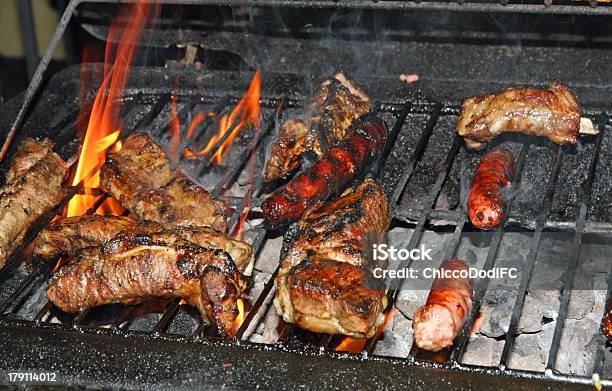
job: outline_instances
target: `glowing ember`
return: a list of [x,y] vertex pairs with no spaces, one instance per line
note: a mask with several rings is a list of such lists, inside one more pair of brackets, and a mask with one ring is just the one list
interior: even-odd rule
[[255,74],[252,81],[244,95],[233,109],[229,115],[223,115],[220,119],[218,132],[211,138],[206,146],[201,151],[193,152],[188,149],[184,151],[184,156],[201,158],[211,152],[218,142],[226,137],[225,140],[219,147],[211,158],[211,162],[218,164],[222,162],[223,155],[230,147],[232,143],[242,128],[246,125],[252,125],[258,130],[260,126],[260,109],[261,87],[261,72],[258,70]]
[[[145,24],[158,13],[159,5],[152,5],[140,0],[138,3],[125,8],[117,21],[128,20],[127,24],[114,21],[109,30],[105,56],[103,79],[94,101],[82,147],[77,168],[72,182],[72,186],[83,185],[86,189],[99,188],[99,171],[105,160],[105,151],[117,141],[121,131],[119,117],[121,109],[120,101],[123,95],[127,81],[129,71],[137,45],[132,43],[139,41]],[[95,203],[96,197],[87,194],[83,196],[76,196],[71,199],[67,209],[67,216],[81,215]],[[123,210],[118,203],[109,199],[98,209],[98,213],[119,213]],[[116,39],[119,32],[121,37]]]
[[[354,353],[360,353],[364,348],[367,341],[366,339],[362,339],[347,337],[345,337],[337,346],[334,350],[339,351]],[[384,322],[379,326],[374,336],[374,340],[378,340],[384,332],[387,324],[392,317],[394,311],[393,310],[386,312]]]

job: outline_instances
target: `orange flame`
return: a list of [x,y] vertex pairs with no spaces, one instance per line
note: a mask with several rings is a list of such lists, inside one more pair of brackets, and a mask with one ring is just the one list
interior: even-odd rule
[[203,122],[206,117],[205,113],[201,112],[199,112],[194,118],[190,124],[187,131],[187,137],[190,138],[197,127]]
[[[123,95],[127,81],[129,71],[136,48],[135,42],[139,41],[146,23],[149,18],[157,14],[159,6],[152,6],[142,0],[135,4],[125,8],[117,21],[128,20],[127,25],[114,21],[109,30],[106,49],[103,79],[96,96],[94,102],[79,158],[79,162],[72,182],[73,186],[82,185],[88,188],[98,188],[100,182],[99,171],[105,160],[105,154],[107,149],[117,142],[121,131],[119,117],[121,109],[120,99]],[[90,195],[72,197],[68,205],[67,216],[74,216],[82,214],[89,209],[96,199]],[[117,202],[109,200],[97,211],[102,212],[120,213],[122,209]],[[114,38],[122,31],[119,39]]]
[[188,150],[184,151],[184,156],[191,157],[202,157],[212,151],[216,144],[230,132],[226,139],[219,147],[211,158],[211,162],[218,164],[222,162],[223,155],[230,147],[242,128],[246,125],[252,125],[258,130],[260,126],[260,109],[261,87],[261,73],[259,69],[255,74],[252,81],[244,95],[233,109],[229,115],[223,115],[220,119],[218,132],[210,139],[208,143],[202,150],[195,152]]
[[245,316],[245,308],[243,299],[239,298],[238,300],[237,298],[237,305],[239,313],[234,322],[232,329],[231,335],[233,338],[238,331],[244,320]]
[[[340,351],[354,353],[360,353],[364,348],[367,341],[365,338],[359,338],[345,337],[335,348],[336,351]],[[385,315],[385,319],[383,323],[379,326],[373,338],[376,340],[378,340],[384,332],[386,326],[391,318],[394,311],[390,309]]]

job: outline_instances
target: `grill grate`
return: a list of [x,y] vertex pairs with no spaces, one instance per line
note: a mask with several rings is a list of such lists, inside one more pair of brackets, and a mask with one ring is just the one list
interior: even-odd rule
[[[550,212],[563,161],[569,152],[561,146],[557,149],[544,197],[543,211],[525,225],[534,235],[530,238],[526,267],[523,273],[498,368],[485,368],[494,373],[510,376],[526,375],[586,384],[591,382],[591,378],[561,374],[555,370],[555,366],[568,309],[570,293],[579,259],[580,248],[585,231],[609,233],[608,226],[587,221],[587,212],[599,153],[609,119],[608,113],[590,113],[598,121],[600,132],[593,143],[577,221],[550,221]],[[537,256],[544,231],[551,227],[562,228],[573,233],[573,244],[569,267],[564,275],[560,309],[545,372],[537,373],[508,368],[508,360],[516,339],[518,326],[530,280],[537,263]],[[430,144],[431,136],[442,116],[457,115],[457,108],[437,103],[409,102],[401,106],[379,105],[380,114],[395,118],[389,140],[395,140],[403,130],[408,117],[416,114],[428,116],[410,159],[402,165],[404,170],[395,188],[389,190],[396,221],[413,221],[414,228],[408,247],[417,248],[432,221],[443,216],[447,224],[455,227],[444,246],[445,259],[454,256],[461,238],[470,231],[465,214],[459,210],[441,210],[434,207],[454,165],[458,164],[461,141],[456,138],[447,153],[442,167],[426,196],[416,222],[406,216],[414,216],[414,208],[401,203],[402,196]],[[44,284],[51,276],[52,264],[44,263],[37,266],[14,291],[0,308],[1,322],[31,322],[36,326],[48,324],[53,314],[59,311],[48,301],[31,317],[24,319],[18,316],[19,308],[38,291],[44,289]],[[478,313],[488,286],[488,280],[482,278],[475,287],[473,309],[453,348],[445,352],[445,362],[431,363],[424,352],[412,347],[405,361],[418,365],[430,365],[461,370],[473,370],[481,367],[460,363],[468,342],[469,331]],[[235,336],[236,341],[247,341],[249,336],[261,323],[271,308],[277,267],[263,286],[261,292],[253,302]],[[299,102],[286,99],[267,102],[263,131],[249,140],[247,147],[262,149],[263,142],[284,117],[287,109],[301,107]],[[248,160],[248,152],[222,176],[212,191],[216,195],[229,200],[237,212],[231,217],[229,232],[235,230],[241,210],[245,207],[246,197],[225,197],[224,193],[234,184]],[[139,118],[131,131],[140,131],[153,128],[165,130],[168,125],[169,95],[163,95],[145,115],[133,115]],[[166,302],[159,318],[144,333],[153,336],[169,336],[172,323],[181,311],[180,299]],[[498,259],[497,253],[504,236],[513,226],[513,221],[508,221],[494,231],[483,269],[487,270],[495,266]],[[128,327],[138,307],[124,306],[117,311],[110,323],[110,328],[123,336],[136,332]],[[79,313],[72,318],[60,317],[61,327],[99,330],[87,320],[100,309],[91,309]],[[261,250],[272,234],[256,225],[248,231],[256,256],[256,266]],[[256,177],[250,213],[252,219],[258,216],[258,209],[264,189],[260,178]],[[191,336],[196,340],[209,340],[213,334],[209,325],[200,320]],[[517,162],[515,182],[520,179],[531,146],[523,142]],[[139,95],[125,101],[124,112],[143,112],[137,108],[142,100],[151,101],[149,97]],[[298,331],[293,325],[283,324],[278,341],[288,343]],[[389,303],[384,312],[392,310],[403,284],[400,280],[388,292]],[[318,347],[331,349],[340,337],[321,335],[316,337]],[[363,353],[373,354],[378,340],[378,336],[366,341]],[[185,105],[182,115],[194,111],[195,105],[203,102],[202,98]],[[233,99],[225,98],[216,103],[218,112],[225,110]],[[88,212],[93,214],[108,196],[100,191],[100,198]],[[601,371],[603,352],[600,348],[593,371]],[[83,189],[71,188],[63,205],[74,195],[83,193]],[[390,162],[384,160],[379,163],[378,176]],[[263,163],[261,154],[257,154],[259,167]],[[54,216],[46,216],[47,223]],[[397,268],[410,267],[408,263]],[[605,379],[604,384],[612,384]]]

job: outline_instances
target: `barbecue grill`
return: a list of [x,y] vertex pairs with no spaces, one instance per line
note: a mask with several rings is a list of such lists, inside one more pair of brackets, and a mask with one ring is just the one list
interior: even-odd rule
[[[612,181],[611,84],[607,79],[612,67],[612,7],[594,2],[437,1],[230,1],[176,0],[162,3],[184,5],[180,26],[163,12],[156,31],[146,31],[142,59],[196,45],[209,68],[143,63],[132,68],[122,105],[123,136],[145,130],[165,147],[169,142],[175,79],[181,79],[177,110],[181,122],[189,122],[200,110],[226,114],[241,97],[256,68],[263,69],[260,132],[242,132],[221,165],[211,165],[205,159],[180,163],[186,173],[215,195],[232,203],[229,233],[237,228],[242,209],[249,207],[244,239],[253,245],[256,254],[255,269],[244,320],[233,339],[224,340],[188,306],[175,299],[132,306],[111,305],[71,314],[62,313],[44,296],[54,264],[20,259],[22,251],[0,274],[0,345],[7,354],[0,364],[0,371],[32,370],[57,372],[61,384],[98,387],[254,388],[259,387],[365,388],[570,389],[612,385],[609,348],[597,328],[587,328],[581,319],[596,327],[612,285],[612,273],[605,258],[612,246]],[[301,115],[305,96],[337,67],[346,70],[376,101],[376,111],[389,123],[390,135],[382,157],[367,174],[380,181],[394,210],[390,237],[413,249],[426,242],[434,247],[440,261],[469,251],[481,269],[488,270],[514,259],[521,273],[505,304],[500,332],[470,336],[470,329],[482,309],[491,327],[501,290],[485,278],[475,282],[473,309],[453,347],[434,355],[412,346],[409,314],[404,311],[414,299],[405,283],[389,287],[386,329],[349,353],[338,348],[347,341],[341,336],[317,335],[283,323],[275,314],[272,302],[284,231],[267,231],[261,223],[260,203],[274,187],[261,180],[266,148],[284,120]],[[462,208],[463,179],[470,178],[483,153],[467,151],[454,133],[461,98],[521,84],[543,85],[555,79],[568,83],[582,102],[584,116],[592,119],[600,133],[583,137],[574,149],[516,136],[499,140],[518,158],[514,181],[521,190],[512,201],[508,219],[488,235],[476,233]],[[43,74],[69,21],[78,22],[91,34],[105,39],[115,5],[105,1],[71,1],[26,93],[1,107],[3,129],[8,129],[1,152],[5,171],[20,139],[44,135],[53,139],[58,153],[74,166],[78,161],[81,108],[90,106],[94,91],[80,95],[80,67],[70,67],[43,84]],[[552,299],[552,309],[532,308],[538,276],[550,272],[551,242],[560,243],[563,261]],[[73,185],[59,209],[41,219],[29,233],[27,243],[62,210],[72,197],[88,190]],[[583,267],[604,266],[594,272],[604,285],[581,285]],[[211,118],[198,125],[194,139],[208,140],[216,124]],[[253,199],[248,198],[249,150],[256,149]],[[572,314],[583,293],[594,297],[580,320]],[[405,85],[398,81],[400,72],[422,75],[418,85]],[[86,213],[94,213],[109,195],[96,189],[97,201]],[[492,351],[492,360],[477,360],[479,344]],[[525,326],[525,313],[538,317],[537,330]],[[584,362],[582,368],[572,368],[572,361]],[[541,366],[533,364],[533,353],[540,358]],[[534,337],[541,346],[532,353]]]

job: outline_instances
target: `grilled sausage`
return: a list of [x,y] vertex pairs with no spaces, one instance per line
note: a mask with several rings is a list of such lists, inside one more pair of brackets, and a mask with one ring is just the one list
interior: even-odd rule
[[372,114],[367,114],[356,121],[352,135],[332,148],[318,161],[313,164],[310,168],[296,176],[286,185],[278,189],[262,203],[262,209],[268,225],[272,228],[298,220],[304,213],[306,209],[341,193],[352,180],[362,173],[367,165],[378,157],[385,143],[387,136],[387,125],[383,120]]
[[457,274],[457,278],[444,278],[445,276],[435,279],[433,283],[425,305],[419,308],[415,313],[413,319],[414,339],[417,346],[422,349],[437,351],[452,345],[453,341],[462,328],[466,318],[472,309],[472,286],[469,278],[460,278],[457,273],[465,271],[466,277],[470,265],[464,260],[454,258],[445,261],[441,264],[440,269]]
[[513,175],[515,166],[514,159],[511,153],[505,149],[498,149],[487,153],[476,169],[476,172],[471,184],[468,202],[468,212],[470,220],[475,227],[482,229],[491,229],[499,225],[506,215],[507,210],[506,206],[507,198],[505,193],[511,186],[511,179]]

